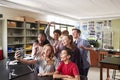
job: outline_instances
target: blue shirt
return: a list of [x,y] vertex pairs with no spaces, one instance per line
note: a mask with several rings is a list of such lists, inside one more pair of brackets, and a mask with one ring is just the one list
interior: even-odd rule
[[89,54],[89,51],[81,48],[79,47],[82,46],[82,45],[88,48],[92,47],[91,46],[90,44],[87,40],[80,38],[79,38],[77,42],[77,46],[80,51],[83,61],[84,70],[85,69],[90,67],[90,62],[88,52]]

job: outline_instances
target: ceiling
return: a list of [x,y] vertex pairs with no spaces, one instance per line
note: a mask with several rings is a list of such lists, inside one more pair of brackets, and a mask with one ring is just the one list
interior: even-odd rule
[[20,9],[27,10],[40,13],[47,14],[52,14],[65,17],[75,20],[89,19],[104,18],[120,18],[120,0],[0,0],[0,4],[8,7]]

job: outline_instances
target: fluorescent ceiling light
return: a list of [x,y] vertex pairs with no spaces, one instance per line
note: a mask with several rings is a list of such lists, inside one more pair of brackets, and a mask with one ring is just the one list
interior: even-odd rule
[[60,22],[65,24],[76,25],[78,23],[76,21],[65,18],[56,16],[48,15],[47,17],[47,21],[50,22],[55,22],[60,23]]

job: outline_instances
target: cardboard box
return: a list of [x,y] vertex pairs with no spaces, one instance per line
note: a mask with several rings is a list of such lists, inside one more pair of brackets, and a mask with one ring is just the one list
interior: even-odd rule
[[7,24],[8,27],[16,27],[16,22],[14,22],[8,21]]
[[39,21],[40,24],[46,24],[47,26],[48,22],[46,21]]
[[34,18],[30,17],[28,17],[24,16],[25,21],[27,22],[31,22],[35,23],[36,20]]
[[23,21],[24,21],[24,17],[20,16],[16,17],[15,16],[14,20]]

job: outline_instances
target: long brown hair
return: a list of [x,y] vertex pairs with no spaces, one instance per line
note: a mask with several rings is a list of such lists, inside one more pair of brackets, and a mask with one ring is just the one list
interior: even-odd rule
[[72,50],[73,48],[74,50],[75,46],[73,42],[73,38],[72,35],[65,35],[63,36],[67,36],[70,41],[70,46]]
[[54,55],[54,50],[52,46],[53,45],[47,44],[45,45],[44,45],[42,50],[41,53],[40,57],[42,57],[44,54],[44,49],[49,46],[51,48],[51,52],[49,56],[50,59],[53,59]]

